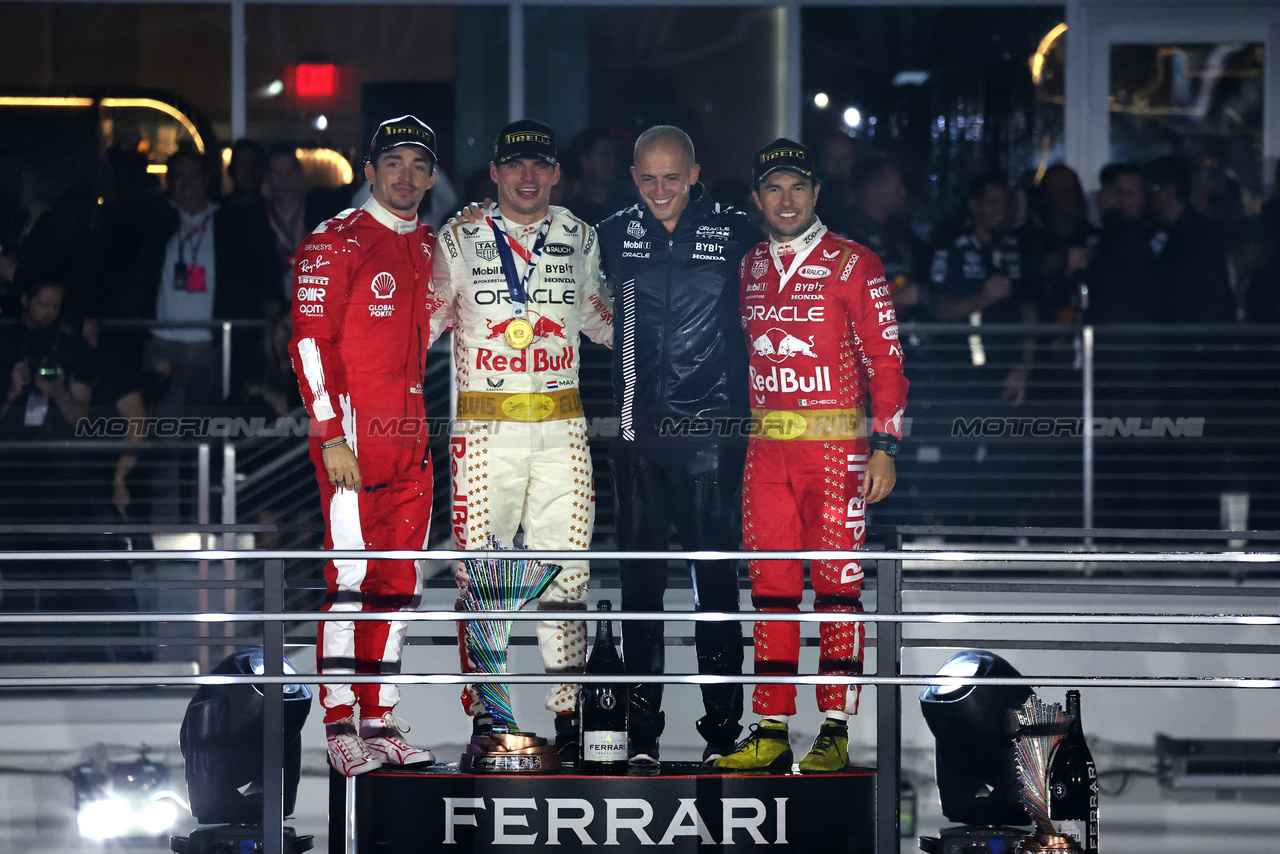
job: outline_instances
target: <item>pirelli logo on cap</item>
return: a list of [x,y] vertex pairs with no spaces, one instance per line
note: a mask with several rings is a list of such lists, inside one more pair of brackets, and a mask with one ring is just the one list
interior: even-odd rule
[[806,159],[806,153],[800,150],[783,148],[771,150],[760,155],[760,164],[764,165],[774,160],[782,158],[788,158],[802,160]]
[[387,134],[404,134],[419,137],[430,142],[434,142],[432,135],[421,128],[411,125],[405,124],[403,125],[392,125],[385,128]]
[[532,131],[520,131],[518,132],[505,134],[503,138],[503,144],[508,146],[523,142],[533,142],[540,145],[551,146],[551,140],[549,136],[543,133]]

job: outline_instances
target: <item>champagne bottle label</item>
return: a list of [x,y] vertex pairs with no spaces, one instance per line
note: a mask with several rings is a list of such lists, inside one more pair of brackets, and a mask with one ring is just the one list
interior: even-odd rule
[[626,762],[628,752],[627,745],[628,737],[626,731],[583,731],[582,751],[584,760],[590,762]]
[[1082,850],[1087,850],[1087,822],[1082,820],[1053,820],[1051,824],[1056,834],[1075,840]]

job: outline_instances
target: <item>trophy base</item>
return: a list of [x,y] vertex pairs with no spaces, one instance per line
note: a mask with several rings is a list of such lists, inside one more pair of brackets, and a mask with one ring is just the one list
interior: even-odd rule
[[491,773],[506,774],[552,774],[562,771],[561,758],[554,746],[545,739],[530,733],[493,733],[473,736],[459,763],[459,772],[477,774]]

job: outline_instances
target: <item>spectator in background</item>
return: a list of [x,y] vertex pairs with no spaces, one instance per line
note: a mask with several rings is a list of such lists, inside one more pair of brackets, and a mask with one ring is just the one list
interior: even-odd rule
[[7,392],[0,410],[0,430],[6,438],[48,439],[73,436],[76,423],[87,415],[92,392],[93,359],[89,349],[78,336],[60,328],[59,322],[65,295],[65,287],[55,279],[26,286],[19,297],[20,313],[16,328],[5,329],[0,342],[0,367],[9,380]]
[[883,263],[892,298],[899,320],[906,322],[925,320],[924,287],[928,273],[928,249],[901,218],[906,208],[907,194],[897,167],[889,157],[879,152],[871,152],[859,159],[850,176],[850,180],[854,202],[849,220],[848,237],[872,250]]
[[[968,322],[975,327],[988,323],[1037,323],[1035,305],[1023,282],[1023,262],[1017,240],[1003,230],[1009,215],[1009,188],[1002,177],[992,174],[973,179],[967,195],[968,227],[960,235],[942,239],[935,249],[931,272],[934,318],[941,322]],[[999,391],[999,399],[1017,405],[1023,403],[1034,351],[1034,340],[1029,338],[1019,343],[1005,336],[984,341],[982,335],[971,335],[962,362],[984,371],[1004,372]]]
[[1156,255],[1157,279],[1160,285],[1158,318],[1165,322],[1202,323],[1229,322],[1235,321],[1235,301],[1229,282],[1226,244],[1219,230],[1190,204],[1192,181],[1191,171],[1183,161],[1174,157],[1164,157],[1151,161],[1146,167],[1148,208],[1158,228],[1152,239]]
[[817,147],[817,164],[823,187],[815,207],[816,216],[830,229],[843,236],[848,234],[850,208],[854,201],[852,182],[852,171],[857,158],[855,142],[848,134],[834,130],[821,140]]
[[1080,291],[1089,267],[1090,251],[1098,237],[1086,217],[1086,199],[1077,174],[1064,164],[1055,164],[1045,171],[1029,200],[1027,226],[1022,232],[1022,248],[1027,291],[1035,296],[1039,318],[1048,322],[1071,323],[1076,320]]
[[57,279],[64,287],[64,308],[77,319],[98,315],[97,305],[88,305],[84,284],[88,279],[91,262],[89,214],[66,197],[65,180],[45,168],[29,165],[23,169],[19,203],[20,220],[15,224],[15,232],[0,237],[0,292],[4,292],[4,315],[17,316],[21,311],[17,299],[25,287]]
[[266,179],[269,195],[266,206],[266,217],[280,270],[283,297],[285,302],[292,300],[293,266],[296,252],[306,235],[324,219],[322,212],[313,210],[314,206],[308,204],[306,177],[301,163],[293,147],[279,146],[272,149],[267,160]]
[[232,182],[232,191],[223,199],[222,206],[234,210],[242,210],[261,206],[263,202],[262,190],[267,164],[267,151],[262,144],[252,139],[242,138],[233,144],[228,170],[228,174]]
[[1235,320],[1239,322],[1273,323],[1280,319],[1280,303],[1277,286],[1276,241],[1261,217],[1249,217],[1232,229],[1228,244],[1228,277],[1234,300]]
[[1095,258],[1088,275],[1089,286],[1087,320],[1096,324],[1155,323],[1160,300],[1155,255],[1152,244],[1155,229],[1146,214],[1146,199],[1142,170],[1134,164],[1112,163],[1104,167],[1100,175],[1101,188],[1096,196],[1102,223]]
[[[210,171],[205,157],[190,149],[179,149],[168,160],[169,203],[158,209],[143,229],[136,270],[120,299],[119,310],[123,316],[205,324],[212,320],[243,319],[261,320],[281,310],[278,262],[265,235],[244,212],[220,207],[209,200]],[[210,406],[222,399],[220,350],[208,325],[185,328],[155,328],[145,346],[145,366],[167,378],[167,389],[158,401],[164,415],[175,415],[189,409]],[[251,372],[257,358],[260,330],[240,328],[233,333],[233,371],[241,376]]]
[[580,183],[563,204],[587,223],[599,223],[634,201],[634,194],[618,180],[618,159],[615,141],[607,131],[589,128],[580,132],[574,139],[570,147],[570,159],[576,161],[580,176]]

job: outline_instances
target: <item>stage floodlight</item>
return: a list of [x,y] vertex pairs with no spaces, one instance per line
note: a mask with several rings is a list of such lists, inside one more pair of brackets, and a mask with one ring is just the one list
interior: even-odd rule
[[162,836],[172,829],[179,816],[178,805],[185,805],[181,798],[169,789],[169,773],[166,767],[147,758],[144,751],[137,760],[111,761],[100,759],[85,762],[66,772],[74,786],[79,834],[82,838],[100,841],[115,839]]
[[[263,686],[250,684],[201,685],[186,711],[180,733],[180,747],[186,763],[186,776],[192,813],[201,824],[261,824],[263,812]],[[304,684],[282,685],[283,699],[284,815],[293,812],[300,775],[302,728],[311,707],[311,690]],[[219,663],[211,673],[226,675],[260,675],[264,673],[263,652],[259,647],[236,652]],[[298,673],[286,659],[283,670],[288,675]]]
[[[921,710],[935,739],[936,769],[942,811],[948,820],[973,825],[1024,825],[1032,823],[1020,802],[1020,786],[1016,773],[1013,741],[1018,731],[1013,714],[1033,692],[1024,685],[929,685],[920,693]],[[1006,660],[986,650],[966,650],[949,659],[937,675],[962,679],[988,677],[1016,677],[1020,675]]]

